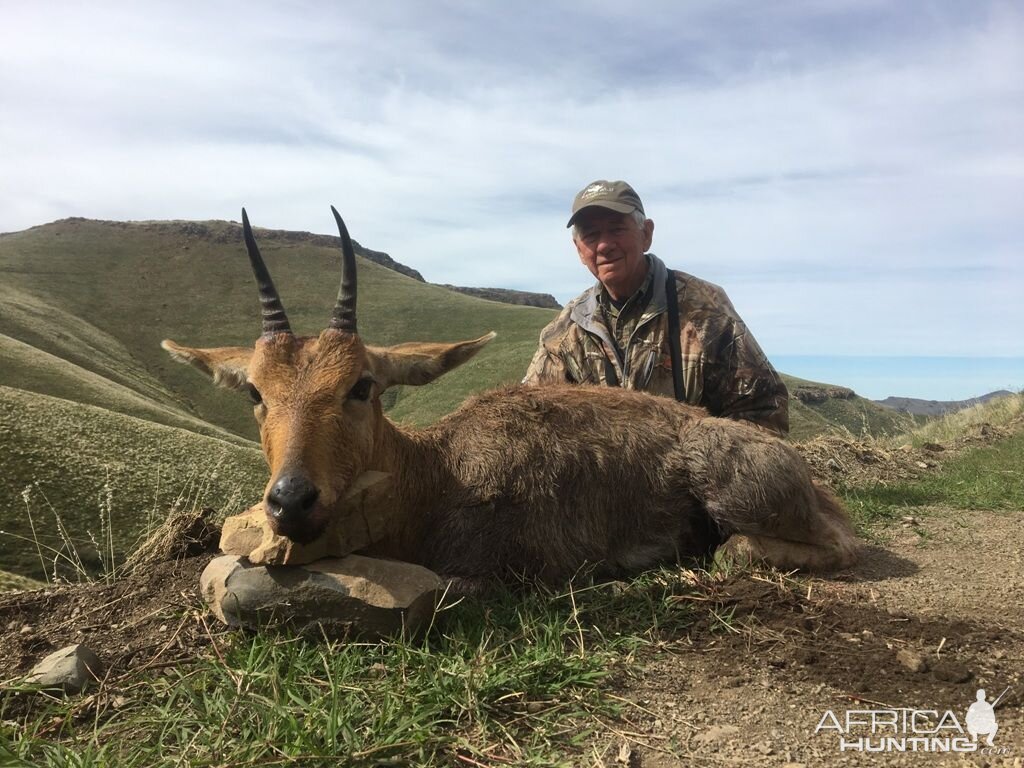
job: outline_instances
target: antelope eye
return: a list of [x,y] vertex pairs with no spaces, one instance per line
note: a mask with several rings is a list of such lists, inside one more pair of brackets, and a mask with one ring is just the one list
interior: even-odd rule
[[259,391],[251,383],[247,385],[246,390],[248,394],[254,405],[259,405],[263,403],[262,397]]
[[350,399],[361,401],[366,401],[369,397],[371,393],[374,380],[370,378],[362,378],[352,387],[347,396]]

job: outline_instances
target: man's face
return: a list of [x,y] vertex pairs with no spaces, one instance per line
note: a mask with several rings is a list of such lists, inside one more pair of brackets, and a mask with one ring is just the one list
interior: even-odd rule
[[651,245],[654,226],[653,221],[647,220],[642,228],[631,215],[617,213],[604,208],[594,207],[581,210],[576,219],[576,232],[574,240],[581,261],[604,286],[614,300],[625,300],[639,289],[646,275],[647,264],[644,255]]

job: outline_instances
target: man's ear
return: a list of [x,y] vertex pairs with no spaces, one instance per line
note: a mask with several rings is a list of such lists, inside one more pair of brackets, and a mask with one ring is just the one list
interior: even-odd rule
[[175,361],[190,364],[212,378],[214,384],[233,389],[243,389],[248,382],[247,371],[254,349],[246,347],[225,347],[204,349],[184,347],[169,339],[161,342],[161,347],[167,351]]
[[643,228],[644,237],[643,241],[644,243],[643,248],[644,252],[648,252],[653,242],[654,222],[650,219],[646,219]]
[[452,343],[427,343],[413,342],[385,348],[377,347],[367,347],[366,352],[370,368],[382,391],[393,385],[422,385],[430,382],[443,374],[467,361],[495,337],[496,333],[492,332],[474,340]]

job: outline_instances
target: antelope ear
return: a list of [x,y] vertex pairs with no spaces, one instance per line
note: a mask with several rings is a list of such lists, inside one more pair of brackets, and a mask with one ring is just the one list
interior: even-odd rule
[[235,389],[242,389],[248,384],[247,369],[254,350],[246,347],[227,347],[203,349],[184,347],[169,339],[161,342],[161,347],[169,353],[172,358],[178,362],[189,364],[211,377],[215,385]]
[[495,337],[497,333],[491,332],[477,339],[453,343],[428,343],[412,342],[385,348],[377,347],[367,347],[367,354],[372,372],[382,391],[393,385],[422,385],[430,382],[452,369],[467,361]]

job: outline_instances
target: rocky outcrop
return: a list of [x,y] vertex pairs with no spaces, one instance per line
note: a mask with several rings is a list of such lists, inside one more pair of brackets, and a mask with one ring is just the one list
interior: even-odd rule
[[509,304],[554,309],[561,309],[561,306],[552,295],[507,289],[497,288],[482,288],[464,287],[445,284],[441,286],[451,290],[478,298]]
[[[216,221],[206,222],[182,221],[170,221],[166,222],[149,222],[142,225],[152,229],[162,229],[194,239],[205,239],[220,243],[242,241],[241,225],[237,223]],[[253,229],[260,241],[274,241],[340,249],[340,238],[335,235],[316,234],[308,232],[261,228],[257,227]],[[421,282],[426,282],[418,271],[396,261],[386,253],[372,250],[362,246],[353,239],[353,246],[357,255],[399,273]]]
[[830,399],[838,399],[849,400],[857,397],[853,389],[837,386],[815,386],[801,385],[791,390],[790,395],[804,403],[810,405],[823,403]]
[[[259,238],[271,241],[275,240],[293,243],[303,243],[317,246],[341,249],[340,238],[334,235],[323,235],[305,232],[256,228],[254,232]],[[421,282],[426,282],[421,274],[416,270],[394,260],[389,254],[372,250],[365,247],[353,240],[353,246],[357,255],[392,270]]]
[[282,624],[300,628],[313,626],[335,638],[354,634],[373,637],[418,630],[431,616],[441,589],[441,578],[422,566],[349,554],[377,542],[387,531],[387,522],[393,515],[395,501],[390,474],[370,471],[357,478],[326,530],[312,542],[300,544],[273,533],[262,503],[227,519],[222,527],[220,545],[224,555],[213,560],[201,576],[201,591],[216,616],[228,625],[252,628]]

